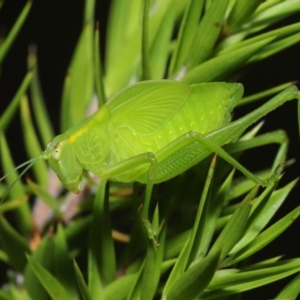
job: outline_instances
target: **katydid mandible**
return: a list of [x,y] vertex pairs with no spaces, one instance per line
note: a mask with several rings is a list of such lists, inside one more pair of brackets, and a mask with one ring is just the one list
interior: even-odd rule
[[80,193],[83,172],[84,170],[95,174],[103,178],[125,182],[137,181],[143,183],[152,184],[165,181],[181,173],[202,160],[214,151],[255,182],[264,186],[271,184],[278,175],[277,173],[266,180],[260,180],[221,148],[224,144],[228,143],[240,134],[250,125],[272,110],[287,101],[295,98],[300,99],[300,94],[295,86],[291,86],[254,111],[229,124],[231,112],[243,95],[243,85],[236,83],[206,83],[190,85],[182,82],[162,80],[160,81],[146,81],[130,86],[117,94],[94,114],[53,139],[42,154],[21,165],[27,165],[26,170],[40,159],[48,160],[50,166],[55,172],[66,189],[76,193]]

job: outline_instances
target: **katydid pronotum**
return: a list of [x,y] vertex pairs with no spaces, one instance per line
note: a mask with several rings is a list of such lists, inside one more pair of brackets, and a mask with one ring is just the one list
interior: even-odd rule
[[243,95],[243,85],[236,83],[206,83],[190,85],[182,82],[162,80],[163,81],[146,81],[130,86],[116,95],[94,114],[53,139],[42,154],[21,165],[26,167],[25,171],[40,159],[48,160],[50,166],[55,172],[66,189],[76,193],[80,192],[83,171],[88,171],[101,177],[124,182],[136,181],[147,184],[147,189],[152,189],[153,184],[165,181],[181,173],[205,158],[213,152],[222,157],[256,183],[265,186],[271,184],[278,175],[278,170],[268,180],[261,180],[251,173],[224,150],[222,146],[241,134],[247,127],[275,108],[287,101],[295,98],[300,99],[300,93],[295,86],[289,87],[257,109],[236,121],[229,123],[231,112]]

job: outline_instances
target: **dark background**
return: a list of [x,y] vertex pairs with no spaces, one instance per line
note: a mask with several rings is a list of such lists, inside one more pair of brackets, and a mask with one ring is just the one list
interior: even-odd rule
[[[57,133],[59,116],[58,112],[64,78],[74,48],[82,26],[82,15],[84,4],[83,0],[79,1],[53,0],[51,1],[35,1],[26,22],[4,62],[1,70],[0,87],[0,115],[15,93],[26,73],[26,65],[28,46],[32,44],[36,45],[38,50],[39,68],[40,79],[49,112]],[[299,80],[300,76],[300,43],[264,61],[256,64],[246,69],[242,81],[245,86],[247,95],[288,81]],[[299,139],[296,110],[297,111],[296,101],[291,101],[265,117],[264,132],[282,128],[286,130],[291,140],[289,153],[289,157],[299,158]],[[300,257],[300,223],[298,219],[286,232],[283,237],[278,238],[272,244],[255,256],[255,260],[265,259],[279,255],[285,254],[286,258]],[[7,34],[26,2],[21,0],[17,1],[7,0],[0,12],[0,34]],[[7,133],[8,139],[13,151],[17,164],[22,163],[26,158],[23,148],[20,125],[16,116],[16,121],[11,125]],[[275,147],[267,147],[252,152],[251,159],[241,161],[252,170],[269,166],[276,151]],[[109,5],[109,1],[97,1],[96,18],[100,24],[102,46],[105,41],[105,27]],[[276,217],[278,219],[300,204],[299,186],[292,193]],[[255,295],[256,291],[249,293],[250,300],[255,296],[259,299],[266,299],[276,295],[286,281],[264,288],[265,292]],[[283,182],[288,182],[300,175],[300,163],[298,162],[286,170]],[[260,104],[255,104],[235,111],[235,117],[241,116]],[[283,22],[288,24],[300,21],[300,13]]]

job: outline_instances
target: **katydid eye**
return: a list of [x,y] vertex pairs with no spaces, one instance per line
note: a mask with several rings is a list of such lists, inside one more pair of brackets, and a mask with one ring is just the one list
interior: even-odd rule
[[53,159],[58,160],[60,159],[61,155],[61,147],[59,143],[54,147],[53,148],[51,152]]

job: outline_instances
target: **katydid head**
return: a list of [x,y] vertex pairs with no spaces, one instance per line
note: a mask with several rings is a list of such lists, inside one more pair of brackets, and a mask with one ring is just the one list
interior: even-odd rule
[[72,192],[77,194],[80,192],[82,177],[83,170],[79,163],[73,150],[73,147],[67,139],[65,135],[58,135],[49,143],[45,151],[43,152],[42,157],[43,159],[47,160],[50,166],[57,175],[64,187]]

